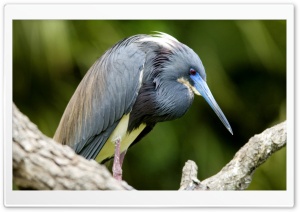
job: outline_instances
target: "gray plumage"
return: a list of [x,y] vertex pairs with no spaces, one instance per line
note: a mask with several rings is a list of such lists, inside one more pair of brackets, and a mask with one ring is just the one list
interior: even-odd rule
[[145,59],[145,52],[141,51],[137,46],[136,41],[145,36],[141,35],[129,38],[122,41],[117,44],[105,53],[102,57],[98,59],[85,75],[75,92],[67,106],[54,137],[54,140],[58,141],[63,144],[66,144],[74,148],[75,152],[80,154],[88,159],[95,158],[116,126],[123,115],[130,112],[138,93],[139,86],[139,75]]
[[94,63],[80,83],[66,108],[54,137],[54,140],[70,146],[79,154],[88,159],[95,159],[107,141],[109,137],[116,128],[124,115],[130,114],[127,130],[129,133],[143,124],[147,126],[141,134],[133,143],[136,143],[143,136],[151,130],[157,122],[172,120],[180,117],[185,114],[192,103],[194,96],[194,80],[189,76],[191,68],[197,72],[204,82],[206,80],[206,76],[204,68],[200,59],[194,51],[167,34],[162,33],[154,36],[146,35],[136,35],[123,40],[119,42],[110,49],[100,58]]

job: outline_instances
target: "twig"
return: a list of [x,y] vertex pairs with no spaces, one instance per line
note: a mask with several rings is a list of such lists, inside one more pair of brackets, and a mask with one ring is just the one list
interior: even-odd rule
[[286,145],[287,136],[286,127],[286,122],[282,122],[282,123],[268,129],[267,129],[260,134],[254,136],[237,152],[232,160],[217,174],[200,182],[197,178],[197,165],[192,161],[188,161],[183,168],[182,178],[180,190],[243,190],[248,187],[252,180],[252,176],[257,167],[264,163],[271,155]]

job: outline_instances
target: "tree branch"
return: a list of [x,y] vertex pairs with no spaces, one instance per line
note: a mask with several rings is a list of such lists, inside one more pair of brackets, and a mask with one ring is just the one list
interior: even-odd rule
[[282,122],[282,123],[268,129],[267,129],[260,134],[254,136],[237,152],[232,160],[217,174],[200,182],[197,178],[197,165],[192,161],[187,161],[183,169],[181,184],[179,190],[243,190],[247,188],[251,182],[254,171],[270,157],[274,153],[286,145],[287,136],[286,127],[286,122]]
[[[89,161],[78,155],[68,146],[63,146],[42,134],[34,124],[13,105],[13,178],[14,184],[23,189],[54,190],[135,190],[124,181],[120,182],[115,180],[105,166],[99,164],[93,160]],[[192,161],[188,161],[183,169],[182,178],[179,190],[242,190],[248,187],[252,179],[252,175],[255,169],[268,159],[267,158],[286,144],[286,122],[282,123],[264,131],[264,132],[251,138],[247,144],[238,151],[233,159],[217,174],[201,182],[197,178],[197,165]]]
[[35,125],[30,122],[29,119],[20,112],[14,104],[13,106],[13,182],[19,187],[25,189],[50,190],[56,189],[59,190],[129,190],[134,189],[124,182],[120,183],[112,177],[110,173],[105,166],[99,164],[93,160],[89,161],[78,155],[68,146],[63,146],[42,134]]

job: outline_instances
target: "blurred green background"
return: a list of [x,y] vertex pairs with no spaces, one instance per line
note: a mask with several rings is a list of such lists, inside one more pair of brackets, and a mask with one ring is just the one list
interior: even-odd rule
[[[214,175],[227,163],[231,160],[237,150],[246,143],[250,137],[286,119],[286,21],[276,20],[261,21],[257,20],[171,20],[141,20],[104,21],[92,20],[87,21],[37,20],[14,20],[13,25],[13,100],[19,109],[35,123],[44,134],[52,137],[68,102],[80,81],[93,63],[109,48],[119,40],[132,35],[142,33],[147,34],[157,31],[165,32],[173,36],[193,49],[200,57],[206,69],[208,84],[214,96],[232,127],[234,135],[230,134],[202,97],[195,96],[194,103],[185,116],[177,120],[159,124],[143,140],[128,151],[123,166],[123,177],[131,185],[139,190],[177,190],[180,184],[181,172],[185,162],[189,159],[194,160],[198,166],[198,178],[202,180]],[[273,156],[255,172],[249,190],[286,190],[286,149],[284,148]]]

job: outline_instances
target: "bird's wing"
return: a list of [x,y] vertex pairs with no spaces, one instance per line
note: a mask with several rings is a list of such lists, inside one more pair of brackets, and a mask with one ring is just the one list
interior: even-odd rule
[[87,73],[79,85],[71,99],[67,107],[54,137],[55,140],[73,147],[76,153],[80,154],[88,159],[95,158],[124,114],[126,114],[130,112],[138,94],[138,91],[141,85],[143,66],[145,58],[145,53],[139,49],[137,41],[143,36],[134,36],[120,42],[109,50],[99,59],[94,64]]

